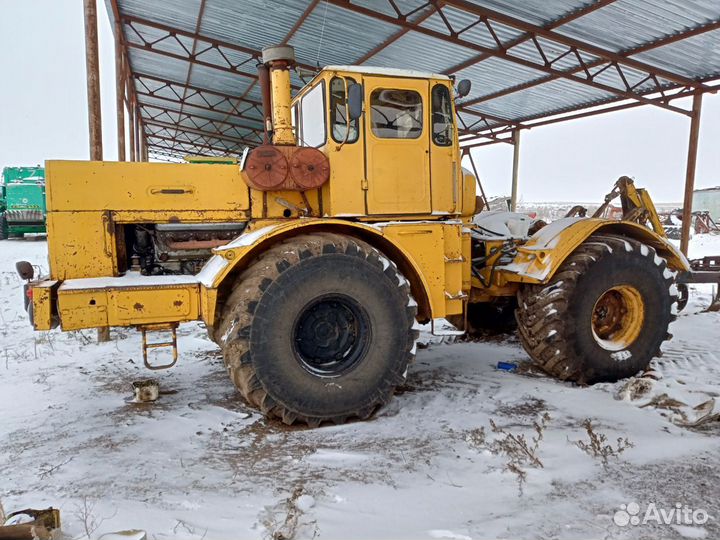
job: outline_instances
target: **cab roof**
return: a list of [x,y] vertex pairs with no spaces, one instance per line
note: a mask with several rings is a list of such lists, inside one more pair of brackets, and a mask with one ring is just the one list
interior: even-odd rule
[[368,75],[373,75],[420,79],[432,79],[451,80],[448,75],[409,69],[402,69],[371,66],[345,65],[330,65],[322,69],[325,71],[339,71],[357,73]]

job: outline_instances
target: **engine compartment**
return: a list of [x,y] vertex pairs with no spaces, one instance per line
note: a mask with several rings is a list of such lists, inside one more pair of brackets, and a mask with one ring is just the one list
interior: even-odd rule
[[164,223],[162,224],[141,224],[127,225],[125,231],[126,251],[128,255],[127,268],[137,271],[144,275],[176,275],[180,274],[191,275],[197,274],[205,263],[212,255],[212,249],[226,244],[241,234],[246,227],[246,223],[203,223],[199,224],[177,223]]

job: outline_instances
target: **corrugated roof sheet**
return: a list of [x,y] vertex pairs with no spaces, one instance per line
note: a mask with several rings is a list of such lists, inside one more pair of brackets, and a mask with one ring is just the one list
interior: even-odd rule
[[[244,143],[254,144],[262,128],[261,98],[256,79],[256,64],[262,47],[287,42],[295,46],[298,63],[306,70],[329,64],[362,64],[446,73],[473,81],[472,93],[459,105],[459,117],[472,134],[488,137],[546,117],[608,103],[655,100],[654,105],[674,108],[658,91],[688,95],[693,89],[706,91],[705,82],[720,79],[720,1],[712,0],[446,0],[440,3],[415,0],[106,0],[112,18],[119,17],[149,146],[164,157],[187,153],[209,154],[238,153]],[[296,90],[304,83],[297,72],[291,77]]]

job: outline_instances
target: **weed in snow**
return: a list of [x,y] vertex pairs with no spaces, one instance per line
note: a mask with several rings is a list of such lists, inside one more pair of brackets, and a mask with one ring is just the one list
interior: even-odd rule
[[607,468],[611,457],[617,458],[627,449],[635,446],[626,438],[619,437],[615,446],[607,442],[607,436],[602,433],[596,432],[594,427],[590,419],[586,419],[582,424],[585,429],[589,439],[589,442],[581,440],[574,441],[575,445],[587,454],[592,457],[600,460],[604,468]]
[[88,497],[84,497],[82,503],[76,506],[75,516],[81,523],[84,533],[74,538],[73,540],[78,540],[86,538],[90,540],[94,534],[107,519],[112,519],[114,515],[106,517],[98,517],[95,513],[95,508],[98,502],[90,500]]
[[308,521],[302,519],[304,515],[314,504],[314,500],[312,496],[303,493],[303,486],[297,486],[285,500],[274,506],[265,508],[262,524],[265,529],[264,539],[269,540],[293,540],[301,529],[305,529],[305,532],[312,532],[312,535],[302,534],[314,539],[319,533],[316,520]]
[[516,476],[520,497],[523,493],[523,487],[527,480],[527,467],[538,468],[545,467],[537,454],[540,443],[543,439],[544,433],[550,420],[550,415],[545,411],[536,422],[532,423],[535,434],[529,441],[524,434],[514,434],[499,426],[490,418],[491,431],[499,436],[491,441],[487,441],[484,428],[478,428],[470,431],[467,438],[469,444],[478,448],[484,448],[496,455],[503,455],[508,459],[504,467]]

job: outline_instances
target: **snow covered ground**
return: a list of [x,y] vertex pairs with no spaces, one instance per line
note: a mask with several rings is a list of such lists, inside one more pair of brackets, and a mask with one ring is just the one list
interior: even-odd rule
[[[719,420],[691,428],[687,425],[720,411],[713,398],[720,400],[720,313],[702,313],[710,301],[710,287],[693,287],[690,304],[671,328],[674,338],[653,366],[661,380],[639,379],[623,390],[627,382],[579,388],[531,372],[511,373],[495,369],[498,362],[522,362],[527,358],[515,338],[482,343],[432,344],[420,351],[407,383],[393,402],[370,421],[310,430],[268,423],[239,400],[224,372],[220,355],[199,324],[180,328],[181,359],[177,368],[157,374],[164,394],[152,405],[130,404],[131,382],[150,375],[142,366],[139,335],[131,330],[113,331],[113,342],[97,345],[92,331],[34,333],[27,324],[13,262],[23,258],[46,268],[46,242],[12,240],[0,242],[0,500],[7,511],[25,508],[60,507],[67,538],[98,537],[110,531],[142,529],[152,538],[484,539],[489,538],[720,538]],[[625,523],[653,503],[667,513],[680,505],[709,514],[704,525]],[[692,244],[693,256],[720,252],[720,237],[696,236]],[[590,418],[594,435],[608,437],[595,452],[582,450],[576,440],[590,445],[591,439],[582,423]],[[633,444],[616,456],[608,455],[625,446],[620,437]]]

